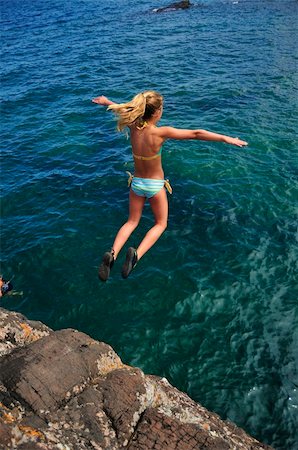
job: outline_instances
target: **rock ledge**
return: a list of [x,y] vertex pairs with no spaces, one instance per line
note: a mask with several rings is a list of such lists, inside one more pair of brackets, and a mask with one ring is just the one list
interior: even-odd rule
[[134,450],[240,450],[271,449],[266,445],[262,444],[228,421],[223,421],[215,414],[210,412],[170,385],[166,379],[144,374],[140,369],[125,365],[109,345],[92,339],[86,334],[70,329],[53,331],[41,323],[28,320],[22,315],[0,308],[0,449],[46,450],[117,450],[121,449]]

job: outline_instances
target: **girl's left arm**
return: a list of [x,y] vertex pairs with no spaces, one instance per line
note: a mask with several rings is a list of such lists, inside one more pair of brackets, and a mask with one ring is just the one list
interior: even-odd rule
[[187,140],[192,139],[206,141],[213,141],[222,142],[240,147],[246,146],[249,144],[245,141],[243,141],[237,137],[236,138],[216,133],[201,129],[192,130],[188,129],[179,129],[172,127],[163,126],[158,128],[160,137],[165,139]]

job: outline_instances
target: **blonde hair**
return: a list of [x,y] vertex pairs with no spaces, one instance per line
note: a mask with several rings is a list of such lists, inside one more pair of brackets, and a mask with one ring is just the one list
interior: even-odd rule
[[134,122],[139,128],[143,127],[146,120],[150,119],[156,110],[160,109],[163,103],[163,97],[158,93],[154,91],[145,91],[138,94],[130,101],[126,103],[117,104],[113,104],[108,107],[108,110],[112,110],[118,117],[118,121],[117,126],[118,131],[123,131],[124,128],[133,124]]

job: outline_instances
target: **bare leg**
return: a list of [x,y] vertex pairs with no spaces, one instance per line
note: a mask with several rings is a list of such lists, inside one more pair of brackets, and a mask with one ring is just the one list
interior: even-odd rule
[[150,199],[149,200],[155,220],[155,224],[147,233],[137,249],[138,260],[154,245],[161,235],[165,230],[167,226],[168,212],[168,203],[166,191],[163,187],[163,189]]
[[137,195],[130,189],[129,204],[129,217],[127,221],[119,230],[116,236],[113,246],[114,254],[114,258],[116,259],[120,251],[132,233],[138,225],[141,217],[146,198]]

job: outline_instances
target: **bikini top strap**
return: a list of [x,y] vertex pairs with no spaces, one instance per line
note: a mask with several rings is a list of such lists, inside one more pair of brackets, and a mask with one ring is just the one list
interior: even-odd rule
[[160,155],[161,157],[162,149],[163,148],[161,148],[158,153],[152,156],[147,156],[149,157],[145,156],[137,155],[134,153],[133,152],[133,156],[135,159],[147,161],[149,160],[153,160],[159,157]]

